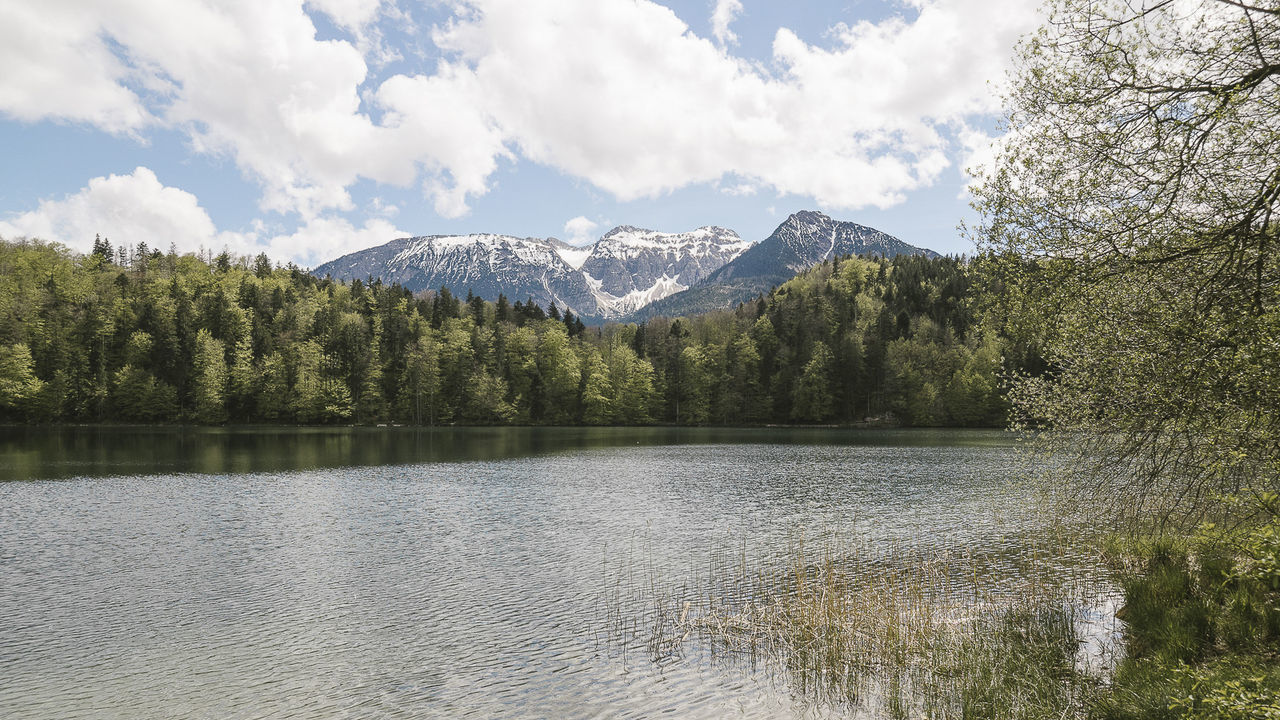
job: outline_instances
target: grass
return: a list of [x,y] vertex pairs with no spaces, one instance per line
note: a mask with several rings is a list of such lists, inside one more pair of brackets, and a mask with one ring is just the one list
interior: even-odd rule
[[1280,720],[1280,576],[1276,563],[1280,534],[1266,525],[1227,535],[1218,532],[1176,542],[1162,540],[1130,546],[1127,557],[1134,561],[1122,576],[1126,603],[1122,616],[1127,623],[1128,656],[1118,667],[1109,691],[1096,705],[1094,716],[1110,720],[1146,718],[1186,718],[1222,720]]
[[[799,693],[818,703],[843,705],[856,712],[878,717],[988,718],[1056,718],[1081,716],[1100,688],[1112,658],[1086,652],[1086,617],[1104,589],[1084,582],[1055,561],[1062,554],[1031,546],[1018,555],[961,556],[923,552],[909,548],[826,543],[815,549],[797,540],[779,562],[754,566],[743,552],[718,554],[689,585],[663,590],[667,585],[651,576],[639,591],[625,583],[614,584],[633,600],[648,593],[646,620],[627,624],[621,611],[614,614],[614,637],[646,648],[652,661],[676,661],[691,642],[701,643],[716,659],[772,659]],[[1004,582],[988,582],[998,574]]]
[[[1074,549],[1041,541],[1022,543],[1018,552],[958,555],[885,545],[793,542],[780,559],[752,560],[746,551],[717,553],[706,566],[686,573],[687,583],[672,586],[653,565],[629,565],[631,577],[613,584],[614,637],[644,649],[650,661],[677,663],[691,646],[708,650],[714,660],[768,660],[801,695],[819,703],[844,705],[856,716],[892,718],[1079,718],[1091,720],[1280,720],[1280,521],[1273,520],[1227,531],[1209,525],[1200,532],[1155,539],[1116,535],[1106,542],[1097,564],[1063,559]],[[621,608],[647,607],[638,617]]]

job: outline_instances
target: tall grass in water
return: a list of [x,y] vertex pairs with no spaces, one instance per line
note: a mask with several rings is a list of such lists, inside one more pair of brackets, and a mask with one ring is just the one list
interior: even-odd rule
[[1106,612],[1090,603],[1106,595],[1105,589],[1072,576],[1044,547],[982,556],[926,553],[909,548],[823,543],[816,549],[796,540],[779,563],[751,563],[746,551],[718,553],[690,583],[673,588],[651,578],[631,599],[647,596],[645,620],[630,625],[628,639],[648,649],[651,659],[663,663],[677,658],[694,641],[718,658],[735,657],[773,661],[798,690],[815,702],[847,705],[852,711],[878,717],[993,718],[1058,718],[1080,716],[1090,704],[1112,662],[1105,643],[1090,643],[1086,621],[1093,613],[1104,636],[1112,635]]

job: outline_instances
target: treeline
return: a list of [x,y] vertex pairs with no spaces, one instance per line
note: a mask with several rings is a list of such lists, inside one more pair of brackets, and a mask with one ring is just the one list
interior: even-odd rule
[[58,245],[23,241],[0,243],[0,420],[28,422],[365,423],[684,424],[826,423],[883,420],[912,425],[992,426],[1003,423],[1007,408],[1000,392],[1001,343],[977,325],[968,264],[952,258],[844,259],[821,264],[737,310],[589,329],[571,314],[529,303],[460,298],[447,291],[415,295],[396,285],[319,279],[296,267],[275,268],[266,257],[210,259],[138,248],[117,251],[101,240],[90,255],[77,255]]

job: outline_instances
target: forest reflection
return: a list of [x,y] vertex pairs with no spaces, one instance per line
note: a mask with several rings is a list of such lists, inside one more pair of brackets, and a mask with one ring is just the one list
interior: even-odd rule
[[251,426],[230,428],[108,426],[84,427],[0,427],[0,480],[16,480],[166,473],[224,474],[287,471],[333,467],[481,461],[630,445],[641,446],[740,443],[767,444],[906,445],[952,445],[962,437],[966,443],[1003,441],[1000,431],[959,433],[945,430],[870,430],[827,428],[799,428],[557,427],[322,427]]

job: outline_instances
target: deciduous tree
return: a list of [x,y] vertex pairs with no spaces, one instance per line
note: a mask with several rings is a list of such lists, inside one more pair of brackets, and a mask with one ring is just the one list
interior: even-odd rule
[[1205,509],[1221,492],[1273,490],[1280,481],[1280,263],[1276,214],[1280,207],[1280,5],[1273,0],[1057,0],[1046,27],[1023,45],[1009,100],[1009,136],[977,191],[977,205],[985,214],[978,238],[997,255],[992,272],[1006,294],[1005,313],[1045,351],[1051,371],[1020,383],[1015,399],[1022,418],[1058,429],[1100,470],[1118,471],[1150,498],[1178,498],[1178,509]]

